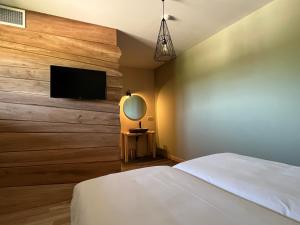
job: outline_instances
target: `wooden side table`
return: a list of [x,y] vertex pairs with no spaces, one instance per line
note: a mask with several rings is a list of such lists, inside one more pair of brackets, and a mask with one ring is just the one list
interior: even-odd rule
[[135,133],[123,132],[122,135],[122,147],[121,158],[125,160],[126,164],[129,160],[129,154],[131,155],[131,159],[135,159],[136,155],[137,147],[137,143],[136,143],[134,148],[130,147],[130,139],[135,138],[137,138],[141,136],[147,136],[147,153],[152,152],[153,158],[156,158],[156,148],[155,131],[149,131],[145,133]]
[[152,152],[153,158],[156,158],[156,140],[155,131],[148,131],[147,134],[147,142],[148,146],[147,150],[149,150],[146,152],[150,152],[148,151]]

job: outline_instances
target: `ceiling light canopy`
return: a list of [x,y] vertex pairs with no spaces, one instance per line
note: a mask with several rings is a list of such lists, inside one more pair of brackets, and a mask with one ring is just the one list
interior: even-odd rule
[[174,48],[171,38],[170,33],[168,29],[167,23],[164,17],[164,0],[162,0],[163,4],[163,19],[162,19],[157,42],[154,59],[158,62],[166,62],[176,58],[176,54]]

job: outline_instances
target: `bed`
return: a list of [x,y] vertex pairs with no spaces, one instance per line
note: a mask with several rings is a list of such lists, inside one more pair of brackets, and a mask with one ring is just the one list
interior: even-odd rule
[[214,225],[299,225],[300,217],[300,167],[299,167],[228,153],[223,153],[202,157],[178,164],[174,167],[162,166],[140,169],[106,176],[82,182],[75,186],[71,206],[71,225],[78,225]]

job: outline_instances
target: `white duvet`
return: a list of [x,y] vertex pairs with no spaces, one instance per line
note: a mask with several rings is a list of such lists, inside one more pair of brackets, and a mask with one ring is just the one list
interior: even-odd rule
[[71,208],[71,220],[72,225],[297,225],[297,222],[228,192],[197,177],[181,170],[190,167],[185,164],[181,164],[181,169],[169,167],[155,167],[142,169],[121,173],[106,176],[83,182],[77,185],[74,190]]
[[199,158],[178,164],[175,168],[179,169],[196,177],[206,181],[229,192],[246,199],[273,210],[281,214],[294,219],[300,222],[300,167],[297,167],[285,164],[229,153],[222,153]]

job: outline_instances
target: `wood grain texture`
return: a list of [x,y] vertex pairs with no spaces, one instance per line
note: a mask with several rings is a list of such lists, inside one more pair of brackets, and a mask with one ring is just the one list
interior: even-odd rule
[[[0,188],[0,224],[13,224],[12,221],[14,221],[14,223],[18,222],[17,218],[21,216],[22,214],[15,215],[11,217],[7,215],[6,220],[4,220],[5,216],[3,214],[17,213],[24,210],[32,210],[33,208],[45,206],[65,201],[69,202],[72,196],[73,190],[75,184],[59,184],[57,185],[44,185],[34,186],[16,187]],[[24,219],[28,219],[32,215],[25,213]]]
[[4,65],[0,66],[0,76],[3,77],[13,78],[24,79],[34,80],[41,81],[50,81],[50,69],[48,68],[41,69],[37,68],[16,67],[12,66],[2,66]]
[[[46,43],[49,43],[49,40],[45,37],[44,43],[39,44],[44,47],[42,48],[39,47],[37,42],[32,46],[24,41],[19,43],[12,42],[17,40],[9,40],[9,36],[5,36],[4,34],[8,35],[5,29],[0,29],[0,46],[4,48],[13,49],[25,52],[34,53],[36,54],[50,56],[55,58],[68,59],[93,65],[106,66],[117,69],[119,66],[119,62],[120,54],[118,49],[107,49],[104,51],[96,51],[100,48],[94,45],[100,45],[96,43],[91,44],[83,42],[83,43],[78,40],[74,41],[73,39],[72,42],[67,38],[59,37],[57,41],[64,41],[61,47],[56,45],[52,46],[47,45]],[[83,49],[90,48],[90,55]],[[28,39],[33,39],[38,38],[33,35]],[[19,39],[25,40],[23,35]],[[52,37],[48,37],[48,39],[53,39]],[[82,46],[86,44],[88,46]],[[69,53],[66,51],[70,51]]]
[[0,153],[0,168],[11,167],[29,166],[42,165],[56,165],[74,163],[100,162],[111,161],[115,161],[120,159],[120,151],[118,147],[96,147],[94,148],[66,149],[52,150],[34,151],[16,152],[12,152]]
[[[1,91],[12,92],[20,92],[30,94],[49,96],[50,94],[50,82],[44,81],[40,81],[25,79],[19,79],[3,77],[0,76],[0,89]],[[110,87],[110,79],[108,79],[107,90],[107,100],[113,101],[117,101],[121,97],[122,93],[122,88],[120,87]]]
[[119,146],[118,143],[120,137],[119,134],[92,133],[0,133],[0,152],[34,151],[43,151],[55,149],[67,149],[90,148],[94,148],[115,147]]
[[3,215],[0,218],[0,224],[3,225],[11,224],[24,225],[70,225],[70,202],[66,201],[43,206],[39,206],[34,208],[28,208],[24,210],[19,211]]
[[111,88],[107,88],[107,100],[112,101],[120,101],[121,97],[125,94],[123,94],[123,90],[122,88],[118,88],[110,87]]
[[[18,187],[0,188],[0,224],[6,225],[9,224],[36,225],[70,225],[70,219],[69,214],[70,210],[69,207],[72,195],[74,184],[60,184],[56,185],[48,185],[32,186]],[[172,166],[176,163],[166,159],[156,159],[148,158],[122,165],[122,170],[125,171],[149,166],[166,165]]]
[[13,187],[20,186],[52,184],[74,183],[105,175],[109,173],[115,173],[120,171],[120,161],[105,161],[107,162],[83,163],[70,164],[50,165],[30,166],[22,167],[0,168],[0,181],[1,179],[0,187]]
[[104,112],[109,112],[119,114],[119,106],[118,102],[104,101],[100,100],[80,101],[82,100],[69,99],[51,98],[48,96],[41,95],[37,95],[26,93],[10,92],[0,91],[0,102],[5,103],[10,103],[30,105],[43,106],[47,106],[56,108],[73,109],[81,110],[85,111]]
[[14,49],[0,47],[0,59],[1,57],[0,65],[3,66],[25,67],[29,68],[49,69],[51,65],[64,66],[78,68],[94,70],[106,71],[108,75],[115,76],[123,76],[117,69],[104,67],[105,66],[84,63],[82,62],[59,58],[43,55],[36,53],[27,52]]
[[26,105],[20,104],[2,103],[0,101],[0,119],[5,120],[14,120],[47,122],[68,123],[82,124],[115,125],[120,125],[119,114],[114,113],[102,112],[98,112],[78,110],[58,108],[40,106]]
[[[45,220],[49,221],[56,225],[61,224],[59,219],[65,216],[67,210],[68,213],[70,209],[60,211],[58,214],[53,214],[53,210],[60,208],[65,209],[65,201],[70,202],[71,200],[74,184],[59,184],[57,185],[50,185],[32,186],[18,187],[0,188],[0,224],[16,224],[14,223],[33,225],[45,225]],[[122,163],[122,171],[126,171],[145,167],[167,165],[172,167],[176,163],[167,159],[158,158],[160,159],[144,158],[126,164]],[[9,215],[2,215],[7,214]]]
[[[27,28],[23,29],[0,25],[0,178],[0,187],[13,186],[56,184],[77,182],[102,175],[120,171],[119,135],[120,131],[119,110],[119,101],[122,95],[123,80],[119,68],[120,50],[116,43],[117,33],[115,29],[108,28],[33,12],[27,12]],[[103,71],[107,73],[107,101],[83,101],[67,99],[56,99],[50,98],[50,69],[51,65]],[[30,199],[35,206],[36,199],[29,193],[24,202],[30,204]],[[10,200],[12,209],[16,209],[22,206],[13,206],[16,202]],[[0,213],[5,211],[5,204],[0,204]],[[16,191],[15,195],[21,198],[22,194]],[[26,190],[20,187],[19,192]]]
[[78,62],[85,63],[93,65],[97,65],[110,68],[117,69],[119,68],[119,62],[118,64],[119,57],[111,54],[105,53],[99,53],[97,54],[97,58],[90,58],[93,56],[89,55],[84,55],[83,57],[77,49],[76,52],[65,53],[67,52],[64,48],[64,52],[60,52],[56,49],[52,50],[49,46],[49,49],[45,49],[27,45],[23,44],[18,44],[13,42],[7,41],[3,38],[5,40],[1,40],[1,33],[0,35],[0,46],[4,48],[13,49],[25,52],[33,53],[41,55],[49,56],[57,58],[66,59],[72,60]]
[[[50,69],[49,65],[38,64],[34,67],[29,67],[25,65],[23,66],[5,65],[0,63],[0,75],[1,77],[5,77],[23,79],[27,79],[41,81],[50,81]],[[118,85],[122,85],[123,87],[123,80],[122,75],[118,72],[113,72],[107,71],[106,70],[108,79],[113,79],[118,80]]]
[[38,32],[42,32],[57,35],[68,37],[75,39],[79,39],[89,41],[102,43],[117,46],[117,30],[112,28],[105,27],[81,22],[64,18],[48,15],[30,11],[27,11],[26,24],[28,30]]
[[103,133],[118,134],[120,133],[120,129],[118,125],[113,125],[81,124],[62,123],[44,122],[27,121],[5,120],[0,120],[0,133],[8,133],[6,132],[13,133]]
[[4,77],[0,77],[0,90],[3,91],[20,92],[32,94],[38,94],[42,95],[49,96],[50,92],[50,86],[49,82],[41,81],[30,80],[9,78]]

